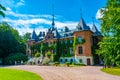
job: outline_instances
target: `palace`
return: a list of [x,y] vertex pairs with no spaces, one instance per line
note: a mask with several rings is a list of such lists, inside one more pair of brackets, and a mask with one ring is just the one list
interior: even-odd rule
[[[70,62],[81,63],[87,65],[93,65],[95,61],[93,60],[95,60],[93,56],[94,52],[95,52],[92,47],[97,46],[98,48],[97,43],[102,40],[102,36],[101,34],[96,27],[94,23],[93,22],[93,26],[91,26],[91,28],[85,23],[83,18],[81,16],[80,22],[78,22],[78,24],[75,29],[71,30],[70,31],[69,26],[67,27],[66,25],[65,28],[62,30],[60,31],[59,32],[55,26],[54,17],[53,15],[52,24],[51,26],[46,33],[44,32],[40,32],[38,36],[35,31],[34,29],[32,33],[31,32],[31,37],[28,39],[26,47],[26,53],[28,57],[31,57],[32,53],[35,51],[37,52],[37,48],[36,50],[32,51],[30,47],[36,44],[39,44],[39,49],[38,51],[43,54],[44,58],[47,52],[52,52],[50,53],[56,55],[56,57],[59,61],[61,63]],[[96,56],[97,57],[99,58],[100,57]],[[98,61],[99,64],[99,60]]]

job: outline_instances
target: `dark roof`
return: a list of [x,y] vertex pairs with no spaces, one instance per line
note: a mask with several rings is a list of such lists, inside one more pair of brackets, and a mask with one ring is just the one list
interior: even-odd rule
[[76,25],[77,31],[84,30],[90,30],[89,26],[87,26],[82,17],[81,19],[77,26]]
[[52,32],[54,36],[54,38],[61,38],[61,37],[58,31],[56,30],[58,29],[55,30]]
[[94,23],[91,30],[94,34],[92,35],[97,36],[101,35],[100,30],[99,32],[95,24]]
[[34,29],[31,35],[30,39],[33,40],[37,41],[38,39],[38,38]]

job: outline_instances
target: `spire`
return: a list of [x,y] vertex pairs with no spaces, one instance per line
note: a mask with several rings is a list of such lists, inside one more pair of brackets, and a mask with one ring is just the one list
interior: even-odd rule
[[94,17],[92,17],[93,25],[94,23]]
[[54,18],[54,5],[52,5],[52,27],[56,26],[55,25]]
[[80,9],[80,16],[82,20],[82,9]]

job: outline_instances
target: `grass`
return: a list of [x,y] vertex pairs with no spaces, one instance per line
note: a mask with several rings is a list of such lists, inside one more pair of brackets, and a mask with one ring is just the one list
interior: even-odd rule
[[42,78],[41,77],[34,73],[29,72],[21,70],[10,69],[6,68],[0,68],[0,80],[42,80]]
[[104,69],[101,69],[101,71],[114,75],[120,76],[120,68],[108,68]]

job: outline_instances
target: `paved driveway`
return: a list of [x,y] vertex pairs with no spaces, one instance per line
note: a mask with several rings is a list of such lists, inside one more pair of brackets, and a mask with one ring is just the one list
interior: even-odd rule
[[42,77],[43,79],[44,80],[120,80],[120,77],[118,76],[116,76],[110,75],[100,71],[100,68],[102,67],[91,66],[81,67],[77,68],[79,67],[74,68],[76,67],[63,67],[47,66],[36,66],[24,65],[22,66],[10,66],[10,68],[14,68],[19,69],[30,71],[36,73]]

